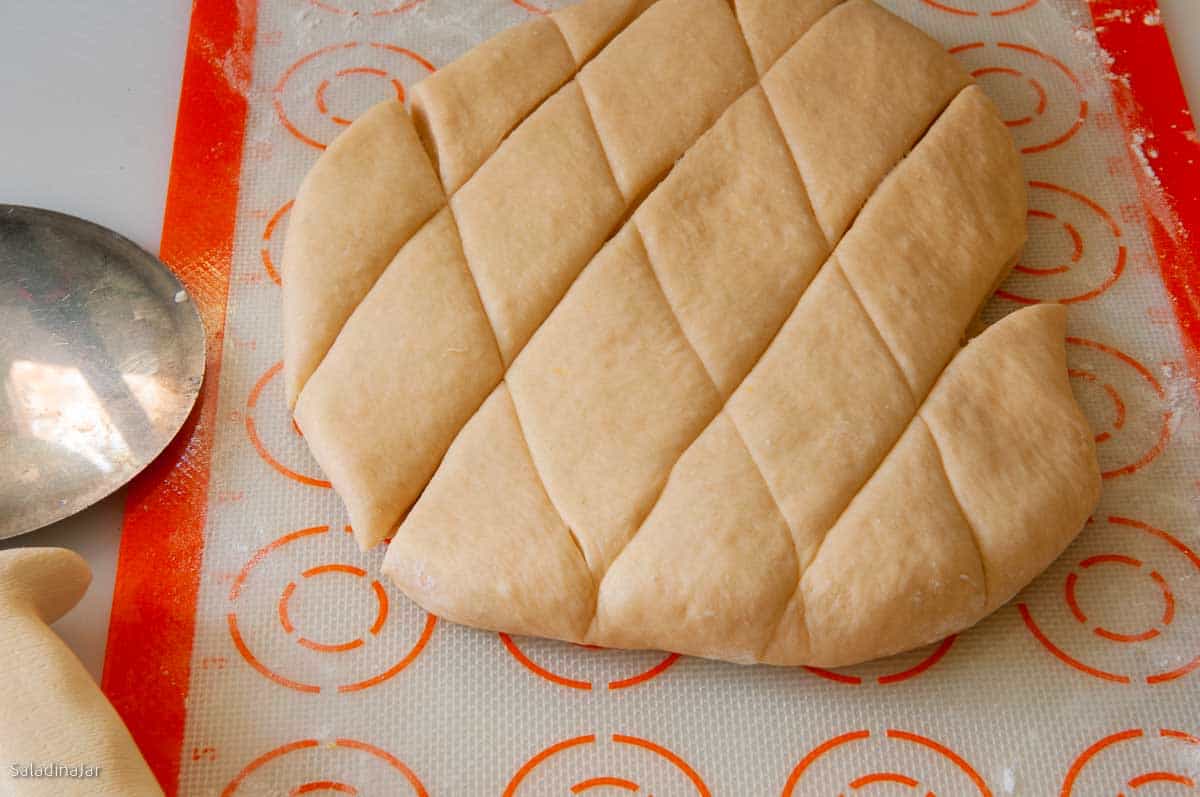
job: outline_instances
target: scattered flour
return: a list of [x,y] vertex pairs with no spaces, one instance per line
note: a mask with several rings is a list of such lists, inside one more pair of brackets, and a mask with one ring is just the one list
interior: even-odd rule
[[1151,184],[1161,190],[1162,186],[1158,176],[1149,160],[1158,157],[1158,151],[1152,144],[1148,146],[1147,142],[1154,137],[1154,133],[1140,129],[1131,132],[1130,148],[1139,164],[1143,170],[1146,178]]

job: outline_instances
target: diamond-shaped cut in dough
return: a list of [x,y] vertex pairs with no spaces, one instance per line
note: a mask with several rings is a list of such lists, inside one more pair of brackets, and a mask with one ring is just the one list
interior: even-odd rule
[[405,522],[406,533],[392,542],[389,574],[400,587],[430,610],[473,625],[487,627],[496,619],[492,607],[505,606],[504,620],[496,629],[518,634],[569,638],[583,634],[591,618],[593,580],[579,549],[545,493],[523,437],[507,386],[501,383],[463,429],[419,503]]
[[407,113],[396,103],[383,103],[372,108],[331,144],[302,183],[292,210],[281,269],[284,286],[284,330],[285,382],[289,405],[294,406],[304,384],[325,355],[343,325],[399,249],[444,202],[444,194]]
[[610,161],[617,184],[628,201],[639,199],[652,184],[738,96],[753,84],[757,77],[736,20],[725,0],[660,0],[581,70],[579,80]]
[[924,423],[918,418],[909,426],[868,483],[857,494],[828,534],[817,556],[805,570],[800,586],[805,612],[804,621],[811,643],[807,659],[816,665],[836,666],[932,643],[972,623],[984,613],[985,593],[983,570],[970,525],[961,512],[941,466],[938,451]]
[[[297,422],[331,482],[348,507],[353,526],[361,528],[387,527],[410,506],[437,466],[447,446],[501,376],[502,364],[459,245],[458,233],[447,209],[443,209],[405,245],[360,305],[305,388],[296,407]],[[443,411],[435,414],[422,411],[430,403],[438,403]],[[370,435],[346,433],[353,429],[371,429]],[[395,312],[397,306],[409,308],[404,314]]]
[[[1007,130],[994,124],[991,101],[974,85],[962,91],[922,141],[922,146],[882,183],[838,248],[838,255],[846,275],[898,361],[914,393],[924,395],[959,344],[959,338],[1008,270],[1009,263],[997,273],[994,253],[1017,253],[1024,240],[1025,189],[1018,157],[1008,142]],[[914,218],[930,221],[912,224]]]
[[535,462],[553,502],[578,539],[594,574],[601,576],[646,515],[674,463],[720,407],[720,399],[700,361],[689,346],[656,282],[637,231],[628,226],[598,255],[523,352],[506,377]]
[[726,405],[792,530],[800,567],[808,566],[825,533],[890,448],[918,407],[891,355],[834,260],[818,276],[765,354]]
[[608,570],[599,590],[593,635],[616,647],[658,647],[745,662],[754,661],[753,652],[771,629],[780,605],[794,592],[797,566],[791,534],[768,488],[730,418],[722,412],[681,457],[654,508],[641,529]]
[[584,2],[569,6],[553,13],[551,17],[559,29],[577,63],[581,65],[588,62],[608,41],[657,0],[604,0],[604,2]]
[[637,211],[634,217],[669,302],[724,397],[732,392],[773,337],[830,251],[818,228],[802,184],[761,88],[755,88],[739,99],[695,145]]
[[578,85],[572,81],[550,98],[523,123],[450,201],[463,236],[463,246],[507,365],[512,361],[622,217],[626,206],[610,175],[605,157]]
[[[413,93],[412,113],[423,139],[438,167],[442,182],[448,192],[455,192],[495,150],[506,136],[547,97],[572,77],[577,63],[556,24],[547,18],[537,18],[525,24],[502,32],[417,84]],[[505,74],[507,79],[499,83],[485,79],[494,74]]]
[[760,75],[766,72],[785,51],[822,17],[844,0],[810,0],[798,3],[786,3],[775,0],[734,0],[736,15]]
[[763,79],[763,86],[776,111],[809,192],[819,222],[829,240],[838,240],[881,180],[913,145],[949,100],[968,83],[969,77],[936,41],[867,0],[851,0],[829,12],[798,44],[780,58]]

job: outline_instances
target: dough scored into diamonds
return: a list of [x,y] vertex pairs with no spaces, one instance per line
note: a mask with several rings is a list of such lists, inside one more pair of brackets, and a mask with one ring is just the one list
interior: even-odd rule
[[1093,437],[1068,388],[1061,306],[1020,309],[963,346],[964,335],[1024,244],[1026,200],[1019,159],[995,108],[939,43],[867,0],[588,0],[495,37],[417,86],[412,114],[390,102],[359,118],[323,155],[298,192],[283,263],[285,356],[289,397],[310,448],[345,504],[363,547],[391,538],[383,568],[407,595],[439,616],[483,628],[616,647],[665,649],[731,661],[838,666],[918,647],[970,626],[1004,603],[1049,564],[1079,531],[1099,497]]

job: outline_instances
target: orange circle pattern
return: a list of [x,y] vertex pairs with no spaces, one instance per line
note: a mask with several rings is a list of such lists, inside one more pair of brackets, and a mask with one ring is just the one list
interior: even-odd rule
[[[1042,63],[1050,65],[1058,73],[1067,78],[1074,88],[1078,101],[1076,116],[1065,131],[1047,140],[1021,147],[1020,152],[1025,155],[1040,153],[1059,147],[1074,137],[1084,125],[1089,115],[1089,103],[1083,96],[1082,83],[1072,70],[1059,59],[1027,45],[1010,42],[996,42],[993,46],[999,49],[1004,57],[1031,57]],[[1011,75],[1016,78],[1026,78],[1024,71],[1008,66],[999,67],[992,65],[973,71],[974,76],[996,73]],[[1038,96],[1036,115],[1041,116],[1045,111],[1048,98],[1043,83],[1029,75],[1028,79]],[[981,49],[990,46],[982,41],[975,41],[950,48],[949,53],[956,54]],[[1033,122],[1033,116],[1009,120],[1009,127],[1019,127]]]
[[[1121,643],[1130,643],[1144,641],[1157,637],[1161,632],[1156,626],[1139,633],[1118,633],[1097,625],[1091,629],[1095,635],[1108,640]],[[1143,562],[1135,558],[1119,554],[1110,553],[1088,557],[1078,563],[1080,570],[1087,570],[1097,565],[1106,564],[1119,564],[1141,570]],[[1164,577],[1157,570],[1150,570],[1148,576],[1159,588],[1163,598],[1164,606],[1161,623],[1164,628],[1174,620],[1175,599]],[[1080,606],[1076,596],[1076,590],[1079,574],[1074,571],[1068,574],[1064,587],[1065,600],[1075,620],[1081,624],[1087,624],[1087,617]]]
[[[933,667],[947,654],[958,635],[951,635],[941,641],[933,651],[916,664],[910,667],[899,671],[877,676],[874,680],[881,685],[891,685],[903,682],[919,676]],[[856,686],[864,684],[864,677],[846,673],[812,666],[804,666],[803,669],[816,676],[839,683]]]
[[[296,691],[315,694],[323,691],[321,686],[291,679],[271,669],[254,652],[243,636],[235,608],[226,613],[226,621],[232,642],[242,659],[260,674],[275,683]],[[409,666],[425,648],[436,626],[437,617],[426,612],[426,620],[417,640],[400,659],[386,669],[367,678],[337,685],[337,693],[349,693],[364,690],[389,680]],[[262,547],[252,555],[234,579],[230,590],[229,599],[235,606],[253,569],[277,550],[300,540],[330,533],[330,526],[322,525],[302,529],[285,534]],[[342,653],[365,646],[365,638],[361,636],[347,642],[335,643],[319,643],[297,634],[296,641],[299,646],[316,653]],[[368,631],[368,636],[377,637],[384,627],[389,615],[389,602],[382,584],[377,580],[371,580],[370,586],[377,604],[376,616]],[[329,573],[344,573],[366,580],[366,571],[358,567],[342,563],[331,563],[307,569],[300,575],[303,580]],[[296,581],[290,581],[282,592],[276,609],[279,622],[286,636],[297,632],[291,620],[288,606],[296,587]],[[347,526],[343,529],[348,535],[351,528]]]
[[[563,687],[584,691],[589,691],[593,689],[594,682],[570,678],[554,672],[538,664],[524,652],[508,634],[501,632],[497,635],[508,653],[526,669],[543,679]],[[653,679],[671,667],[681,656],[676,653],[667,653],[663,659],[650,668],[626,678],[608,681],[607,690],[618,690],[638,685]]]
[[[277,115],[282,125],[295,137],[310,146],[323,151],[329,142],[318,140],[304,132],[285,110],[283,97],[285,90],[297,71],[319,58],[333,52],[354,49],[363,46],[400,55],[413,62],[430,74],[436,69],[428,60],[411,50],[384,42],[367,42],[352,41],[326,46],[304,56],[287,68],[274,88],[273,103]],[[394,90],[402,102],[404,97],[404,88],[400,81],[383,70],[364,66],[339,69],[333,77],[343,77],[353,74],[368,74],[383,77],[390,80]],[[336,124],[344,125],[349,124],[351,120],[331,114],[325,103],[324,96],[329,84],[328,79],[318,84],[312,99],[316,110]]]
[[[665,760],[683,775],[695,789],[697,797],[711,797],[710,790],[698,773],[682,758],[668,748],[643,738],[621,734],[611,734],[612,742],[647,751]],[[504,791],[502,797],[515,797],[523,781],[535,770],[549,759],[569,749],[597,743],[596,734],[587,734],[555,743],[538,752],[523,764],[512,777]],[[577,782],[569,789],[576,794],[599,786],[613,786],[633,791],[641,788],[636,782],[612,776],[599,776]]]
[[365,14],[375,17],[381,17],[401,13],[420,5],[425,0],[408,0],[398,5],[387,8],[368,11],[363,11],[323,0],[308,0],[313,6],[338,15],[357,16]]
[[[931,751],[952,764],[967,777],[978,791],[979,797],[992,797],[992,793],[986,783],[976,770],[959,754],[945,745],[928,737],[908,731],[888,728],[882,736],[888,740],[915,744]],[[872,734],[868,729],[862,729],[845,733],[825,741],[807,753],[792,770],[784,786],[781,797],[793,797],[797,794],[796,789],[807,771],[819,760],[841,747],[870,738]],[[921,782],[909,774],[886,771],[877,771],[854,778],[849,784],[852,790],[877,782],[896,782],[914,788]],[[927,795],[934,794],[930,790]]]
[[[363,752],[385,763],[405,779],[417,797],[428,797],[428,793],[421,781],[411,769],[395,756],[375,746],[354,739],[338,738],[331,743],[323,745],[319,740],[310,738],[287,743],[271,750],[250,762],[222,790],[221,797],[234,797],[246,779],[272,762],[295,752],[308,749],[333,747]],[[335,780],[308,781],[289,790],[289,796],[306,794],[322,790],[354,795],[359,793],[354,786]]]
[[[1132,684],[1133,678],[1127,674],[1110,672],[1087,664],[1054,643],[1036,621],[1027,603],[1021,601],[1017,607],[1024,625],[1034,638],[1053,656],[1071,668],[1097,679],[1120,684]],[[1118,644],[1131,644],[1155,639],[1173,622],[1176,612],[1176,599],[1165,579],[1157,570],[1151,570],[1146,574],[1160,589],[1163,599],[1162,629],[1156,627],[1140,634],[1117,634],[1099,626],[1093,627],[1093,635]],[[1200,578],[1200,556],[1186,544],[1172,534],[1139,521],[1119,516],[1108,516],[1107,521],[1111,524],[1141,532],[1161,540],[1186,559]],[[1178,667],[1144,676],[1142,680],[1149,686],[1174,681],[1200,668],[1200,652],[1195,657]],[[1101,564],[1118,564],[1138,569],[1144,567],[1141,560],[1121,554],[1104,554],[1088,557],[1080,561],[1078,566],[1082,571]],[[1075,593],[1078,576],[1072,571],[1065,580],[1063,600],[1072,617],[1081,625],[1089,621],[1076,599]]]
[[[1122,231],[1110,214],[1096,201],[1079,192],[1043,181],[1030,181],[1029,186],[1032,190],[1066,197],[1085,208],[1101,220],[1118,243],[1114,261],[1108,273],[1099,285],[1077,294],[1054,300],[1062,304],[1072,304],[1090,300],[1106,292],[1124,273],[1127,263],[1127,249],[1122,240]],[[1040,209],[1030,209],[1029,218],[1059,222],[1074,246],[1069,263],[1047,268],[1030,267],[1019,263],[1013,268],[1017,272],[1036,277],[1049,277],[1070,272],[1082,259],[1084,254],[1084,240],[1077,227],[1068,221],[1060,220],[1055,213]],[[1018,293],[1014,290],[999,289],[994,293],[998,297],[1026,305],[1035,304],[1047,300]]]
[[[958,0],[958,4],[953,4],[948,0],[921,0],[925,5],[946,13],[962,17],[977,17],[981,15],[980,11],[962,5],[962,0]],[[1040,0],[1013,0],[1012,4],[987,12],[992,17],[1003,17],[1022,12],[1039,4]]]
[[[305,485],[321,488],[330,489],[332,485],[328,480],[303,474],[283,464],[269,451],[259,435],[255,421],[255,410],[264,388],[282,371],[283,362],[279,361],[274,364],[261,376],[252,389],[246,402],[245,421],[246,432],[254,449],[263,460],[280,474],[292,480]],[[299,430],[293,422],[292,429],[299,435]]]
[[[371,580],[370,585],[377,604],[376,617],[367,632],[374,636],[378,634],[387,620],[389,603],[385,590],[379,580]],[[301,635],[296,640],[299,645],[318,652],[343,652],[364,646],[364,638],[360,636],[346,642],[338,643],[322,643],[311,640]],[[293,634],[296,630],[290,618],[289,607],[290,601],[297,587],[297,582],[291,580],[282,591],[277,607],[277,612],[280,624],[286,634]],[[333,563],[311,568],[301,573],[301,578],[308,579],[323,573],[338,572],[345,573],[365,579],[367,571],[352,565]]]
[[[1135,728],[1111,734],[1090,745],[1072,762],[1064,779],[1060,793],[1061,797],[1075,797],[1075,786],[1088,764],[1099,755],[1116,746],[1136,740],[1157,738],[1162,740],[1200,747],[1200,737],[1173,729],[1160,729],[1157,734],[1149,734],[1140,728]],[[1191,774],[1155,770],[1144,772],[1130,778],[1125,785],[1133,790],[1152,783],[1170,783],[1196,789],[1196,783]],[[1122,787],[1118,785],[1114,791],[1119,791]]]
[[270,217],[264,229],[260,253],[260,257],[267,275],[277,286],[281,284],[281,278],[270,252],[270,247],[273,235],[283,216],[289,212],[294,204],[294,199],[290,199],[278,208]]
[[[1098,341],[1071,336],[1065,338],[1067,344],[1097,351],[1107,355],[1136,372],[1138,378],[1149,387],[1163,406],[1158,434],[1154,443],[1133,462],[1102,471],[1102,478],[1109,479],[1134,473],[1153,462],[1165,449],[1170,440],[1173,411],[1167,404],[1166,391],[1146,366],[1121,350]],[[1126,403],[1113,385],[1107,382],[1101,383],[1098,377],[1091,372],[1078,369],[1070,369],[1069,376],[1091,383],[1100,383],[1108,395],[1114,406],[1113,428],[1119,430],[1124,427],[1126,414]],[[1106,432],[1097,435],[1096,440],[1098,445],[1108,442],[1112,435]]]

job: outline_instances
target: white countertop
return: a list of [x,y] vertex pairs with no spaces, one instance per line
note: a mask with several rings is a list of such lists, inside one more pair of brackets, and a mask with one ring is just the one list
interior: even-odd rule
[[[36,205],[75,214],[115,229],[150,250],[157,252],[191,3],[65,0],[44,3],[31,1],[6,6],[0,26],[0,73],[3,77],[4,122],[0,126],[0,202]],[[94,583],[81,605],[55,626],[95,675],[99,676],[104,656],[124,495],[123,491],[79,515],[0,545],[60,545],[79,551],[94,568]],[[1192,107],[1200,111],[1200,0],[1158,0]]]

